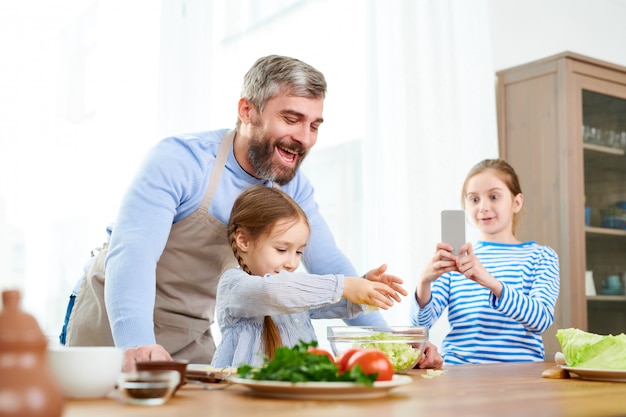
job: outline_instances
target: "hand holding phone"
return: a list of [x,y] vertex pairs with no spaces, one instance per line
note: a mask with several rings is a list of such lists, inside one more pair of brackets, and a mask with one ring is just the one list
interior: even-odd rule
[[453,247],[452,253],[457,256],[459,256],[459,250],[466,242],[465,219],[465,212],[462,210],[443,210],[441,213],[441,234],[442,232],[441,242],[449,244]]

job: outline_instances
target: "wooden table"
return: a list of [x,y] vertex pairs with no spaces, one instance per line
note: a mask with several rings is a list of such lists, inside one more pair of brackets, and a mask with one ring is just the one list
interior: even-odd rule
[[425,370],[414,370],[409,373],[413,380],[410,384],[397,387],[387,397],[375,399],[321,401],[270,399],[252,396],[248,388],[233,383],[226,390],[208,391],[191,384],[182,387],[167,404],[159,406],[137,406],[123,404],[112,399],[66,401],[63,417],[120,417],[145,416],[192,417],[215,416],[276,417],[286,416],[311,417],[361,417],[366,416],[389,417],[415,417],[520,416],[528,417],[555,416],[626,416],[626,383],[589,381],[577,378],[565,379],[547,379],[541,377],[542,371],[555,365],[549,362],[532,363],[472,365],[460,365],[447,367],[444,374],[430,378],[424,378]]

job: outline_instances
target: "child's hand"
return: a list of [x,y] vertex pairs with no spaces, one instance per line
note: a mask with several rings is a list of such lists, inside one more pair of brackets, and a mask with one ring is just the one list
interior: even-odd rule
[[437,347],[429,341],[426,344],[423,352],[416,367],[414,368],[429,369],[437,369],[443,367],[443,359],[438,351]]
[[468,243],[461,248],[461,255],[456,261],[458,271],[468,278],[489,289],[493,292],[496,297],[501,297],[502,287],[501,283],[488,272],[474,253],[472,245]]
[[381,266],[375,269],[370,270],[365,274],[365,278],[370,281],[380,282],[386,284],[396,292],[392,296],[396,301],[400,302],[400,298],[398,293],[405,296],[409,293],[400,285],[403,284],[403,280],[398,277],[394,275],[385,273],[387,266],[386,264],[382,264]]
[[458,271],[457,264],[457,257],[452,253],[453,247],[446,243],[438,243],[436,246],[436,251],[430,262],[426,266],[419,277],[415,294],[418,305],[422,308],[428,303],[431,298],[431,283],[440,277],[442,274],[453,271]]
[[384,309],[385,310],[394,305],[394,299],[400,302],[399,297],[394,289],[384,283],[372,281],[358,277],[345,277],[344,284],[343,297],[355,304],[364,304]]
[[459,258],[452,253],[452,246],[446,243],[438,243],[436,247],[436,252],[429,264],[425,267],[421,277],[421,281],[426,282],[431,282],[435,280],[445,273],[453,271],[458,271],[457,262]]

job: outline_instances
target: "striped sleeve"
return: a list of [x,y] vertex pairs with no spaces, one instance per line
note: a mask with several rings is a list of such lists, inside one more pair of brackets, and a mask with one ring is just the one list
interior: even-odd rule
[[551,248],[542,247],[522,264],[526,280],[521,289],[503,283],[503,294],[498,300],[492,292],[490,296],[490,303],[493,308],[518,322],[529,332],[543,333],[551,326],[554,320],[554,310],[560,289],[558,256]]

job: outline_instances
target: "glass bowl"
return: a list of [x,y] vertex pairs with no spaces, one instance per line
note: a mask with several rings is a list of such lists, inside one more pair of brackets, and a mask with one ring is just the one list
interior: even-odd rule
[[180,373],[175,370],[154,370],[150,371],[141,371],[125,373],[120,374],[117,385],[118,389],[123,396],[123,400],[130,404],[149,405],[160,405],[166,403],[171,397],[180,381]]
[[424,326],[329,326],[327,330],[327,338],[334,354],[338,359],[346,350],[354,348],[376,348],[384,352],[390,360],[396,373],[405,373],[414,367],[418,362],[428,340],[428,328]]

